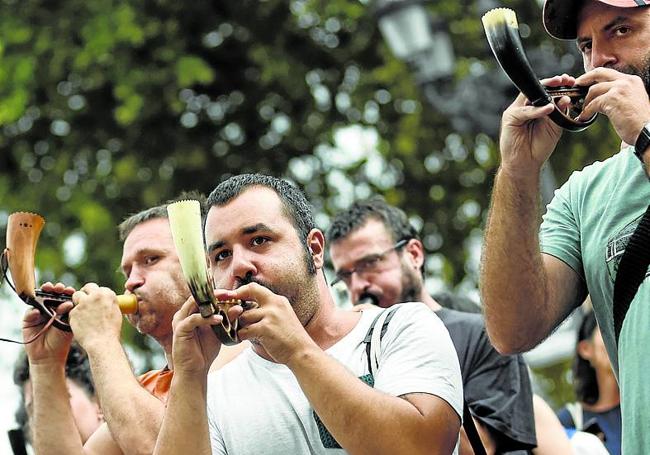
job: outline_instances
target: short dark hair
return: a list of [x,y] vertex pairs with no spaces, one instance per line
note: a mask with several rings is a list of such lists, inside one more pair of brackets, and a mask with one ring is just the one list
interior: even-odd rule
[[[589,361],[583,358],[578,353],[576,344],[576,352],[573,364],[574,388],[577,399],[581,402],[589,404],[595,404],[599,398],[599,392],[596,371],[591,365]],[[597,327],[597,322],[594,313],[590,309],[583,317],[577,335],[577,343],[592,338]]]
[[[65,367],[65,376],[79,386],[90,398],[95,397],[95,390],[87,354],[78,344],[73,342],[67,357]],[[15,416],[16,421],[23,430],[23,433],[29,441],[29,433],[27,426],[28,420],[24,398],[24,385],[30,378],[29,364],[28,359],[23,350],[18,357],[14,366],[13,378],[14,382],[20,389],[20,404],[16,411]]]
[[205,196],[199,192],[195,191],[190,191],[188,192],[182,192],[179,196],[160,205],[143,210],[128,217],[118,225],[119,239],[123,242],[135,227],[149,220],[161,218],[168,219],[167,206],[172,203],[183,200],[193,199],[199,201],[201,206],[201,212],[202,218],[205,214]]
[[316,271],[307,242],[308,233],[316,227],[311,204],[307,200],[303,192],[287,181],[271,176],[260,174],[241,174],[233,176],[222,182],[211,192],[207,199],[207,209],[216,206],[224,206],[251,187],[256,186],[266,187],[274,191],[281,201],[284,215],[288,218],[295,229],[306,253],[308,270],[313,275]]
[[[415,239],[420,240],[418,233],[414,226],[410,223],[406,214],[403,210],[389,204],[381,196],[374,196],[367,199],[354,202],[350,207],[338,213],[334,216],[326,233],[326,241],[332,244],[345,238],[358,229],[371,219],[375,219],[383,224],[389,233],[394,242],[406,239]],[[424,264],[420,270],[424,277]]]

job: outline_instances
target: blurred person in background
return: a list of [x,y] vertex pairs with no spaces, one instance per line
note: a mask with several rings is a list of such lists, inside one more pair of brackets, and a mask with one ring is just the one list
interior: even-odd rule
[[[527,453],[537,445],[531,387],[527,366],[521,356],[502,356],[490,345],[481,314],[472,314],[442,307],[426,290],[424,283],[425,250],[416,230],[402,210],[387,203],[378,196],[367,200],[357,202],[335,215],[327,232],[330,256],[337,277],[331,283],[342,282],[346,285],[355,308],[365,308],[375,306],[370,304],[359,306],[361,302],[372,302],[381,308],[412,301],[423,302],[440,318],[449,332],[460,361],[465,399],[476,424],[482,442],[488,453]],[[441,293],[441,300],[448,306],[464,305],[474,309],[476,305],[467,305],[465,301],[455,303],[456,297]]]
[[[82,443],[85,443],[90,436],[104,420],[103,415],[96,396],[87,355],[78,344],[72,343],[65,365],[66,382],[74,421],[79,433]],[[20,389],[20,403],[15,415],[16,421],[22,430],[26,442],[31,443],[31,426],[33,422],[33,395],[27,356],[24,352],[19,355],[14,368],[14,382]]]
[[583,317],[578,331],[576,349],[573,365],[573,381],[577,402],[568,404],[559,411],[557,415],[564,427],[595,433],[604,439],[607,450],[613,455],[621,455],[621,416],[619,388],[609,360],[599,327],[592,311],[588,311]]

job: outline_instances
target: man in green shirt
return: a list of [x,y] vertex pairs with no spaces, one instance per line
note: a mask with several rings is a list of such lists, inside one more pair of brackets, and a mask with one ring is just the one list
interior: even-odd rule
[[650,401],[650,390],[645,386],[643,366],[648,358],[650,343],[650,281],[646,276],[629,308],[617,345],[612,314],[614,284],[619,263],[628,241],[650,201],[650,184],[646,173],[650,160],[645,137],[650,134],[650,52],[647,45],[650,39],[650,11],[645,0],[545,0],[543,25],[554,38],[575,40],[583,57],[586,73],[576,79],[563,74],[544,81],[547,86],[590,86],[580,120],[589,118],[597,112],[606,115],[622,141],[621,150],[612,157],[573,174],[558,192],[548,208],[538,237],[539,191],[540,169],[557,145],[562,131],[547,118],[554,106],[533,107],[521,94],[504,113],[500,141],[501,165],[495,182],[489,219],[487,225],[481,273],[481,290],[488,332],[496,348],[504,353],[522,352],[538,344],[590,293],[607,349],[621,386],[624,453],[650,453],[650,438],[646,431]]

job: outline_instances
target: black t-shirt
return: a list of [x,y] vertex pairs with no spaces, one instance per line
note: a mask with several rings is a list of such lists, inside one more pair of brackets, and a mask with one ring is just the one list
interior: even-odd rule
[[504,356],[499,354],[489,341],[482,316],[444,308],[435,312],[447,328],[458,355],[459,359],[464,389],[464,396],[473,416],[486,426],[490,427],[492,435],[496,442],[499,453],[523,454],[536,446],[536,441],[531,384],[526,365],[521,355]]

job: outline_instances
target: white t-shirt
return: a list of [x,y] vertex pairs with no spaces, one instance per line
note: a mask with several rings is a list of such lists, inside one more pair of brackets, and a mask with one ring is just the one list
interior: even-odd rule
[[[209,375],[207,400],[208,416],[213,454],[246,455],[346,454],[346,450],[325,448],[321,439],[313,410],[293,374],[286,366],[265,360],[249,349],[223,368]],[[397,308],[381,341],[381,352],[374,387],[395,396],[413,393],[428,393],[443,398],[461,417],[463,406],[461,375],[457,356],[447,330],[437,316],[422,303],[404,303]],[[326,352],[351,370],[355,376],[360,377],[370,373],[363,340],[372,322],[380,310],[365,310],[355,328]]]

